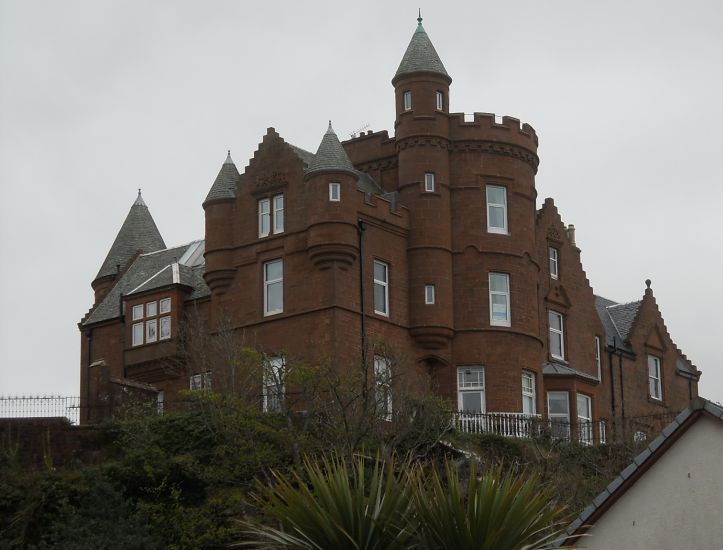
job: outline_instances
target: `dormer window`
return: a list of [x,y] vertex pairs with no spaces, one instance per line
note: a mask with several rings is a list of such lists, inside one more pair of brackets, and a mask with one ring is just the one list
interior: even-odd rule
[[442,109],[443,111],[443,99],[444,97],[442,92],[437,90],[436,95],[436,109],[441,111]]
[[404,109],[405,110],[411,110],[412,106],[412,96],[411,91],[405,91],[403,95]]
[[132,311],[132,342],[133,347],[156,342],[160,340],[171,339],[171,297],[166,297],[157,301],[155,300],[133,306]]

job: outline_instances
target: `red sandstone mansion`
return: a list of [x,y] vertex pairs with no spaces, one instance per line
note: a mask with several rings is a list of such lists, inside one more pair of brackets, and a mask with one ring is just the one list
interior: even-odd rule
[[[106,381],[158,392],[159,399],[172,400],[179,391],[207,386],[225,373],[169,368],[170,359],[177,357],[182,328],[191,314],[202,319],[210,335],[224,330],[243,335],[243,341],[263,353],[274,372],[280,374],[283,354],[311,362],[333,361],[337,368],[353,368],[364,360],[374,365],[377,386],[384,389],[386,413],[393,414],[394,394],[401,388],[429,388],[461,410],[536,415],[563,420],[592,420],[680,411],[696,396],[700,373],[672,341],[648,283],[641,300],[623,305],[595,295],[581,264],[573,226],[564,224],[551,198],[536,209],[537,136],[534,129],[514,118],[475,112],[473,119],[450,111],[451,80],[420,21],[392,81],[396,111],[393,137],[386,131],[365,133],[341,144],[330,125],[315,154],[291,145],[270,127],[242,174],[228,156],[204,201],[206,239],[168,249],[139,193],[92,285],[96,301],[81,323],[81,396],[87,413],[83,421],[92,421],[92,406],[105,390],[97,371],[102,361]],[[282,385],[258,379],[259,406],[272,409],[284,398]],[[406,358],[400,367],[373,348],[376,341]]]

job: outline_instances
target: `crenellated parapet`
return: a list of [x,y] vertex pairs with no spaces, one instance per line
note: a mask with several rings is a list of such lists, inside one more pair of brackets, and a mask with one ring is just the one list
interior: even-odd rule
[[466,121],[464,113],[450,113],[449,120],[450,149],[454,152],[478,152],[515,158],[528,164],[536,174],[540,159],[537,155],[538,137],[533,127],[526,123],[521,123],[519,119],[504,115],[501,122],[497,122],[496,115],[488,113],[474,113],[472,121]]

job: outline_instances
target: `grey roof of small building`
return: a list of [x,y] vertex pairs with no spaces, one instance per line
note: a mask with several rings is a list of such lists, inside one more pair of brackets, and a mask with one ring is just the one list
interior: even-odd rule
[[543,375],[554,375],[577,376],[597,382],[599,380],[594,376],[560,363],[550,362],[545,362],[542,366]]
[[610,346],[616,345],[620,349],[627,351],[632,351],[629,345],[630,330],[636,318],[642,302],[638,301],[620,304],[600,296],[595,296],[595,303],[596,309],[606,332],[606,344]]
[[593,514],[615,493],[621,490],[627,490],[631,483],[625,483],[633,474],[647,462],[656,459],[666,451],[660,449],[664,442],[668,439],[696,412],[704,412],[708,413],[718,420],[723,421],[723,407],[698,396],[691,402],[690,406],[683,411],[663,430],[661,434],[657,437],[617,476],[567,528],[565,534],[555,542],[555,548],[565,544],[568,537],[574,536],[580,528],[586,525]]
[[321,171],[336,171],[349,172],[356,174],[357,172],[333,129],[330,120],[328,128],[322,139],[317,151],[309,165],[306,174],[311,174]]
[[236,186],[239,178],[239,173],[230,155],[229,150],[227,157],[220,170],[204,202],[220,199],[231,199],[235,197]]
[[167,248],[143,198],[139,189],[138,195],[132,206],[95,278],[96,279],[115,274],[124,269],[129,261],[139,252],[144,253]]
[[195,299],[210,295],[210,291],[203,278],[203,251],[204,241],[195,241],[189,244],[140,255],[132,263],[104,298],[82,324],[85,326],[121,317],[121,298],[131,295],[178,284],[191,288],[191,292],[187,299]]
[[441,74],[451,80],[441,60],[422,25],[422,17],[418,18],[418,25],[411,39],[406,51],[396,72],[394,79],[402,75],[421,72]]

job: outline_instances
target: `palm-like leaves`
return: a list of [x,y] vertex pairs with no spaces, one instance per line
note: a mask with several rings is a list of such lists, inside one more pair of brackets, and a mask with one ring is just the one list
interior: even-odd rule
[[445,467],[446,481],[444,483],[435,469],[428,475],[418,476],[415,504],[419,522],[419,537],[424,548],[437,549],[481,550],[486,549],[500,550],[542,547],[560,533],[562,508],[550,507],[550,495],[540,490],[537,480],[502,475],[501,470],[489,471],[479,478],[474,466],[470,474],[466,496],[462,488],[457,470],[448,462]]
[[414,534],[411,486],[406,476],[396,476],[391,460],[386,465],[377,460],[370,469],[363,458],[356,458],[349,467],[340,458],[324,459],[319,464],[308,458],[304,461],[305,480],[297,473],[289,477],[274,472],[274,487],[261,487],[257,499],[269,516],[281,523],[283,530],[265,526],[251,527],[247,533],[257,540],[247,541],[244,545],[262,548],[288,548],[326,550],[331,549],[348,550],[405,549],[411,547],[411,539]]
[[432,550],[453,548],[457,550],[516,550],[542,547],[560,534],[562,508],[550,506],[550,495],[539,489],[538,480],[502,475],[500,470],[489,471],[480,477],[472,466],[466,492],[452,463],[445,464],[445,480],[434,468],[427,472],[406,462],[396,469],[392,461],[385,463],[376,460],[370,469],[363,458],[354,459],[350,467],[340,458],[326,458],[316,462],[307,457],[304,462],[304,475],[294,474],[290,476],[274,473],[274,485],[270,487],[259,485],[257,500],[269,517],[279,523],[281,528],[263,525],[249,526],[247,533],[251,539],[241,545],[265,548],[368,550],[422,548]]

